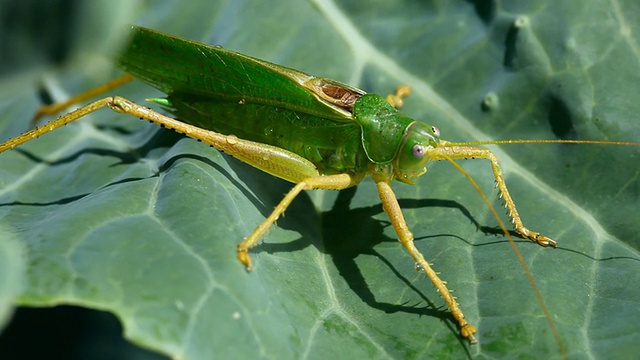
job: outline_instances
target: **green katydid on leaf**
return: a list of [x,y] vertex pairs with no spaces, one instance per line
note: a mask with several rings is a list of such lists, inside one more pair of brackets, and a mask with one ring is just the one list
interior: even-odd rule
[[[399,230],[401,241],[409,246],[411,238],[402,219],[393,194],[387,184],[393,179],[409,183],[427,181],[433,170],[423,179],[415,178],[424,173],[423,169],[427,159],[444,160],[462,157],[478,157],[493,158],[484,151],[463,147],[462,143],[452,143],[440,140],[438,130],[434,127],[411,119],[399,113],[382,98],[376,95],[366,94],[358,89],[333,80],[312,77],[300,72],[234,53],[140,28],[135,28],[133,41],[117,63],[122,69],[140,79],[153,85],[166,94],[166,98],[156,97],[149,99],[164,106],[168,112],[182,121],[174,123],[160,115],[121,98],[108,98],[95,106],[111,106],[117,110],[157,122],[204,141],[268,173],[299,184],[288,196],[291,201],[302,189],[315,188],[339,189],[358,184],[366,174],[371,174],[385,203],[384,209],[391,212],[394,227]],[[335,265],[350,287],[341,289],[340,295],[336,295],[333,285],[325,289],[332,294],[328,299],[334,299],[349,290],[373,309],[399,311],[408,316],[428,313],[420,305],[416,308],[409,306],[389,307],[366,294],[376,294],[375,286],[364,292],[353,288],[354,284],[367,284],[356,280],[345,269],[376,267],[367,261],[365,266],[345,266],[345,262],[338,261],[349,248],[348,241],[353,230],[335,231],[345,244],[331,246],[331,241],[316,245],[321,252],[315,255],[304,251],[311,261],[298,263],[295,256],[291,256],[289,251],[281,252],[276,245],[289,242],[298,243],[303,240],[308,230],[293,231],[303,236],[292,236],[291,229],[296,227],[301,213],[296,210],[301,200],[293,202],[286,218],[280,220],[267,236],[266,243],[249,252],[254,256],[259,256],[257,270],[248,274],[237,273],[232,266],[233,256],[229,257],[229,252],[215,251],[208,244],[215,241],[226,241],[227,250],[251,232],[251,226],[260,223],[259,216],[269,216],[270,206],[255,205],[268,200],[273,207],[279,202],[277,194],[265,197],[248,195],[255,191],[256,187],[242,177],[234,177],[236,164],[225,158],[215,157],[211,160],[204,161],[205,168],[199,166],[189,169],[191,161],[182,162],[192,156],[190,150],[182,155],[167,158],[146,169],[138,169],[134,176],[107,182],[102,190],[97,192],[91,190],[77,201],[71,198],[72,202],[81,202],[84,197],[94,198],[108,195],[120,184],[129,187],[134,198],[149,196],[153,200],[141,203],[142,207],[131,210],[121,208],[125,215],[114,213],[112,208],[106,207],[101,210],[91,207],[92,211],[83,210],[74,215],[76,219],[80,217],[97,218],[100,226],[88,228],[80,237],[70,235],[69,242],[61,246],[76,249],[83,256],[71,257],[73,272],[79,272],[78,267],[83,265],[73,260],[85,258],[85,253],[92,253],[101,248],[107,249],[118,243],[127,247],[141,246],[162,249],[174,249],[164,254],[178,254],[182,251],[189,260],[181,259],[172,265],[171,256],[160,256],[161,261],[143,261],[143,268],[155,269],[159,266],[169,269],[185,264],[184,269],[192,268],[193,272],[183,271],[173,274],[163,269],[165,279],[173,279],[172,283],[181,282],[185,285],[199,284],[201,291],[194,293],[188,290],[184,294],[205,294],[196,302],[197,297],[185,300],[179,295],[174,302],[178,309],[187,309],[185,314],[190,314],[196,307],[217,304],[226,304],[218,309],[219,315],[212,313],[210,321],[199,319],[196,323],[211,327],[220,326],[234,328],[219,331],[240,340],[240,345],[250,341],[251,336],[247,337],[243,321],[248,321],[249,328],[254,328],[260,312],[254,313],[253,308],[242,302],[234,301],[238,296],[237,290],[230,289],[219,277],[238,276],[246,282],[247,288],[242,290],[240,298],[253,296],[251,292],[268,293],[273,289],[280,289],[275,277],[268,280],[269,271],[256,275],[273,264],[278,264],[273,269],[299,269],[291,273],[300,273],[301,269],[315,268],[325,253],[335,259]],[[472,273],[463,271],[454,280],[448,279],[447,272],[443,270],[441,276],[449,281],[449,286],[453,286],[465,313],[473,319],[480,319],[480,343],[477,347],[483,346],[483,338],[491,339],[492,331],[500,332],[501,326],[484,325],[484,317],[479,314],[470,315],[466,307],[474,308],[474,301],[482,302],[480,295],[466,299],[460,292],[473,278]],[[174,195],[174,201],[158,198],[158,194],[170,191],[170,184],[177,184],[191,177],[194,170],[204,175],[208,166],[224,176],[213,183],[216,189],[192,187],[190,192]],[[145,234],[137,244],[113,231],[126,231],[145,228],[161,219],[156,214],[180,213],[184,209],[197,202],[195,200],[211,199],[197,217],[179,219],[172,216],[158,223],[153,232],[137,231]],[[343,310],[339,302],[328,306],[329,311],[308,328],[302,322],[294,327],[311,329],[313,334],[318,324],[335,325],[342,331],[359,323],[358,318]],[[224,219],[218,217],[221,212],[214,211],[227,202],[214,193],[220,192],[230,200],[241,196],[251,199],[257,211],[250,215],[239,210],[227,212]],[[287,199],[276,210],[263,229],[243,243],[240,258],[246,265],[250,265],[247,252],[262,235],[271,224],[290,204]],[[198,236],[194,234],[184,237],[197,223],[223,223],[230,227],[229,234],[211,233]],[[299,292],[289,288],[286,292],[288,298],[302,301],[312,307],[321,306],[326,302],[321,298],[316,304],[312,285],[307,291]],[[417,245],[431,262],[429,251],[419,245],[430,232],[423,230],[414,230],[425,220],[415,218],[414,211],[410,209],[408,219],[409,226],[418,236]],[[405,285],[410,284],[409,289],[414,289],[418,295],[429,291],[422,272],[405,278]],[[449,303],[455,313],[465,335],[473,339],[473,332],[457,309],[456,300],[450,299]],[[87,295],[91,302],[117,301],[117,297],[110,297],[106,288],[97,288],[97,294]],[[51,217],[42,218],[48,229],[55,229],[62,214],[52,213]],[[160,187],[153,187],[143,190],[133,189],[153,178],[158,173]],[[226,276],[210,270],[219,265],[221,260],[230,265]],[[542,311],[538,308],[536,315],[540,320],[539,327],[546,330],[548,336],[552,332],[544,319]],[[427,301],[437,306],[439,301],[434,292],[431,296],[419,295],[418,303]],[[85,283],[90,284],[100,277],[95,271],[81,276]],[[335,209],[327,212],[327,221],[333,211],[339,212],[338,204],[343,204],[343,195],[337,195]],[[165,171],[178,171],[184,175],[172,180],[166,178]],[[117,255],[121,262],[134,266],[126,269],[136,269],[135,260]],[[321,269],[318,278],[309,278],[310,283],[332,277]],[[552,240],[545,238],[539,238],[537,234],[530,234],[531,239],[546,245]],[[560,324],[560,344],[566,344],[565,337],[566,324]],[[39,201],[19,201],[18,206],[38,206]],[[203,128],[234,136],[219,136],[205,131],[199,132]],[[191,315],[176,319],[178,323],[189,324]],[[498,181],[502,194],[507,193],[504,183],[498,175]],[[381,340],[371,341],[369,330],[360,332],[372,344]],[[398,245],[383,247],[385,255],[392,249],[399,251]],[[439,316],[448,321],[453,320],[444,309]],[[395,238],[389,226],[384,235],[391,240]],[[440,271],[444,261],[436,256],[436,268]],[[178,293],[176,289],[163,289],[169,297]],[[217,349],[225,343],[223,336],[215,340]],[[436,181],[428,180],[430,185],[423,189],[437,189]],[[362,187],[371,191],[373,183],[366,180]],[[480,222],[470,215],[470,219],[482,227],[489,217]],[[528,325],[519,330],[524,334],[536,326]],[[148,240],[158,234],[158,242],[150,246]],[[258,309],[272,301],[265,297],[261,304],[256,304]],[[286,192],[288,185],[281,184],[276,192]],[[484,160],[482,169],[489,173],[490,165]],[[59,207],[64,203],[55,200],[48,206]],[[367,254],[369,245],[362,245],[360,252]],[[195,278],[178,279],[191,273],[196,274]],[[376,219],[384,222],[389,221],[383,216],[377,214]],[[429,271],[429,265],[425,262],[418,267]],[[524,216],[528,226],[539,228]],[[181,55],[185,58],[179,61],[165,62],[166,59],[179,59]],[[184,121],[195,125],[199,128],[185,127]],[[396,260],[388,269],[398,266],[402,261]],[[511,215],[516,217],[511,201],[507,200],[511,208]],[[374,251],[375,258],[384,259],[381,253]],[[72,115],[63,119],[75,120],[78,116]],[[523,271],[512,267],[509,271],[515,273]],[[439,293],[448,294],[448,290],[442,287]],[[509,161],[501,169],[508,172]],[[547,251],[536,255],[540,257],[548,256]],[[403,195],[400,195],[400,205],[404,207]],[[514,191],[515,200],[519,204],[518,193]],[[419,326],[420,321],[416,319],[410,322]],[[45,267],[49,268],[53,263],[45,261]],[[110,276],[120,273],[114,268]],[[456,339],[455,330],[448,335]],[[505,101],[501,99],[499,107],[505,106]],[[546,235],[559,237],[545,230]],[[346,191],[346,195],[354,196],[352,191]],[[40,155],[30,155],[37,161]],[[529,297],[534,298],[533,292],[529,290]],[[402,186],[400,194],[407,194]],[[499,335],[496,339],[504,339],[505,335]],[[133,214],[146,214],[142,218]],[[232,234],[241,234],[245,234],[234,238]],[[471,351],[484,351],[471,347]],[[417,254],[414,260],[422,261]],[[221,319],[233,319],[230,323]],[[413,262],[405,257],[404,262]],[[495,269],[500,265],[490,264]],[[553,147],[558,145],[538,145]],[[495,172],[500,172],[496,164]],[[431,278],[438,277],[433,272]],[[471,321],[477,326],[479,321]],[[345,220],[343,226],[349,227]],[[263,324],[266,330],[269,324]],[[235,189],[242,189],[239,194]],[[203,59],[212,60],[207,63]],[[290,315],[285,312],[281,316]],[[508,311],[509,306],[503,306]]]

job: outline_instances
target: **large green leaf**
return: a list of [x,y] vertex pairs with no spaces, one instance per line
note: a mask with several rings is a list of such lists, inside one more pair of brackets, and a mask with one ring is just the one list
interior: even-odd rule
[[[27,246],[26,289],[15,304],[36,306],[74,304],[111,311],[121,318],[127,339],[177,358],[352,358],[509,357],[556,358],[562,356],[531,286],[494,218],[465,178],[448,164],[435,162],[415,186],[398,184],[394,186],[421,251],[449,283],[469,321],[478,327],[478,345],[467,345],[439,295],[398,243],[370,179],[354,189],[340,192],[317,191],[302,194],[254,252],[255,270],[248,274],[235,258],[235,246],[266,216],[291,186],[196,142],[127,117],[104,110],[0,156],[0,227]],[[444,139],[455,141],[521,138],[639,140],[640,90],[638,8],[635,2],[583,1],[449,1],[278,1],[193,1],[180,5],[111,6],[104,12],[92,1],[67,46],[73,50],[63,66],[42,72],[34,46],[21,48],[27,70],[6,78],[0,83],[2,140],[28,129],[28,120],[38,106],[38,79],[58,100],[115,76],[103,57],[116,42],[101,43],[126,21],[227,48],[383,94],[402,82],[414,89],[403,110],[406,114],[440,127]],[[497,148],[509,186],[526,225],[560,241],[559,249],[544,249],[521,239],[517,244],[538,285],[569,357],[622,357],[639,352],[640,293],[637,283],[640,271],[639,148],[625,146],[515,145]],[[487,161],[464,161],[463,165],[490,195],[495,193]],[[130,84],[117,93],[137,101],[160,94],[143,84]]]

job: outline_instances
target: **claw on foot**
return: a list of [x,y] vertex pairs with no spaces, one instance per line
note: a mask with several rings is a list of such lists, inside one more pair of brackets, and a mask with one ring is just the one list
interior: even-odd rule
[[476,327],[470,324],[465,324],[461,329],[461,335],[466,338],[468,339],[471,344],[475,344],[477,341],[474,335],[476,332]]
[[237,256],[238,260],[244,265],[247,271],[251,271],[252,269],[252,262],[251,258],[246,249],[242,249],[240,245],[238,247]]
[[557,243],[556,241],[537,232],[531,232],[527,237],[531,240],[544,247],[552,246],[552,247],[556,248],[558,244]]

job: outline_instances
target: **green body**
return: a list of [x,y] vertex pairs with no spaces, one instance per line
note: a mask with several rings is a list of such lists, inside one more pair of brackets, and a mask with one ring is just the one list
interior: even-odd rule
[[[168,106],[170,111],[182,121],[206,129],[225,134],[232,134],[241,138],[286,149],[311,161],[322,174],[348,173],[359,174],[369,171],[373,164],[399,167],[397,163],[402,145],[410,136],[408,128],[418,128],[419,137],[435,146],[438,140],[433,128],[405,117],[380,97],[332,80],[310,76],[301,72],[223,49],[168,35],[144,28],[133,27],[131,42],[116,61],[121,69],[146,82],[167,94],[166,102],[155,100]],[[424,161],[420,160],[419,169],[407,169],[408,173],[397,173],[395,177],[407,180],[424,172]],[[333,90],[338,89],[340,94],[325,94],[326,85]],[[350,101],[342,102],[338,97],[345,94],[350,95]]]

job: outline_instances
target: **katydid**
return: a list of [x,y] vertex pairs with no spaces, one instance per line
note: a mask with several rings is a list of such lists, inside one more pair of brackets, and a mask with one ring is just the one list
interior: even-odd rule
[[[409,184],[426,172],[425,164],[431,160],[446,160],[455,164],[454,159],[477,158],[489,160],[499,190],[516,231],[521,236],[543,246],[557,246],[556,241],[524,226],[507,188],[496,156],[487,149],[441,140],[438,128],[410,119],[397,110],[408,91],[404,86],[386,99],[333,80],[311,76],[298,71],[216,47],[206,45],[134,26],[130,43],[116,60],[116,65],[127,74],[103,87],[42,111],[36,117],[56,113],[68,105],[114,88],[135,78],[143,81],[167,94],[166,98],[147,99],[164,107],[180,121],[118,96],[101,99],[0,144],[0,152],[8,150],[104,107],[156,123],[208,144],[250,165],[295,184],[264,222],[238,246],[237,258],[249,270],[253,269],[249,251],[284,212],[301,190],[324,189],[344,189],[359,184],[368,174],[375,181],[384,209],[388,214],[401,242],[443,297],[457,322],[462,336],[475,343],[476,328],[468,322],[454,297],[414,244],[414,238],[404,219],[396,197],[390,185],[394,179]],[[604,141],[573,141],[577,143],[609,143]],[[617,141],[617,145],[640,145]],[[509,143],[528,142],[515,140]]]

